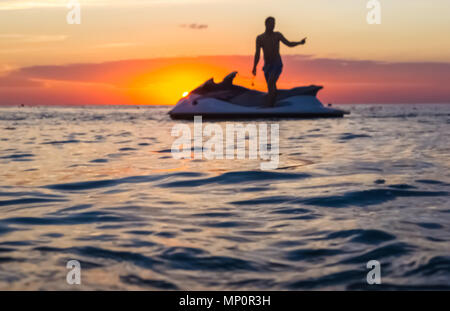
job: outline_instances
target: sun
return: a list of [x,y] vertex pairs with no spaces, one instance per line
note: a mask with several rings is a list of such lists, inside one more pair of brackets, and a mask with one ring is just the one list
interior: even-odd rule
[[189,92],[184,92],[182,95],[182,97],[187,97],[189,94]]

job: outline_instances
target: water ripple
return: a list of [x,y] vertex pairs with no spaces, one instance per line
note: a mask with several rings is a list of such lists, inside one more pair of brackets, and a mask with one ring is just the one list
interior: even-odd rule
[[[69,260],[79,260],[82,270],[82,289],[109,290],[217,290],[327,290],[385,290],[449,289],[450,201],[449,154],[450,106],[418,105],[353,105],[351,116],[338,120],[277,120],[280,126],[280,159],[278,171],[259,171],[260,160],[216,160],[174,159],[171,154],[173,121],[167,116],[168,107],[102,107],[70,108],[44,107],[0,108],[0,289],[48,290],[66,289],[66,265]],[[372,259],[381,263],[382,283],[375,288],[367,284],[367,263]]]

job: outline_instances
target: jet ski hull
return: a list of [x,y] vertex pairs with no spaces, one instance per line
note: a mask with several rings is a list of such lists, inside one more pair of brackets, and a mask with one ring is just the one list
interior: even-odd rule
[[202,116],[203,119],[212,120],[237,120],[260,119],[305,119],[328,118],[341,118],[348,113],[341,112],[343,113],[296,113],[292,114],[282,113],[270,113],[240,114],[238,115],[234,113],[225,114],[225,113],[219,114],[221,113],[195,114],[184,114],[180,113],[176,114],[170,114],[170,117],[174,120],[193,120],[195,116]]
[[276,107],[244,106],[234,104],[214,98],[202,97],[194,95],[184,99],[180,100],[173,110],[168,113],[172,119],[181,119],[188,120],[192,119],[196,116],[201,116],[205,119],[220,119],[224,120],[235,119],[290,118],[302,119],[317,118],[342,118],[347,112],[339,109],[324,107],[315,96],[296,96],[289,98],[277,103]]

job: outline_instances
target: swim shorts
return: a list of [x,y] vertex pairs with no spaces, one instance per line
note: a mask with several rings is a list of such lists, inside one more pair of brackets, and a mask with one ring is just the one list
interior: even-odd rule
[[275,81],[277,81],[282,72],[283,66],[281,60],[273,63],[265,64],[263,68],[264,73],[266,81],[268,81],[271,76],[275,76]]

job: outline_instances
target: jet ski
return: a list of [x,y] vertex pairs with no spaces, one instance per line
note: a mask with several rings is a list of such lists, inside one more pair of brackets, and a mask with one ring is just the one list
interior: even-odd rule
[[232,72],[219,83],[215,83],[212,78],[193,90],[186,96],[179,101],[169,114],[172,119],[192,119],[196,116],[201,116],[206,119],[225,119],[280,118],[331,118],[342,117],[350,112],[325,106],[317,99],[317,94],[323,87],[314,85],[294,88],[287,90],[278,90],[277,94],[276,105],[273,107],[267,107],[267,93],[249,89],[244,87],[232,84],[237,72]]

